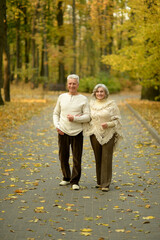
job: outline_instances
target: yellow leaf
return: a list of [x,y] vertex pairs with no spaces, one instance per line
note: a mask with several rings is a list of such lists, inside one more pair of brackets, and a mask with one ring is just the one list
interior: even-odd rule
[[89,199],[91,197],[89,196],[83,196],[84,199]]
[[66,203],[66,205],[72,207],[70,206],[75,206],[75,204]]
[[45,211],[44,212],[44,207],[43,206],[41,207],[37,207],[33,210],[37,213],[44,213]]
[[92,221],[93,219],[93,217],[85,217],[84,220],[88,221]]
[[145,207],[146,208],[150,208],[151,207],[148,203]]
[[125,232],[125,229],[117,229],[114,231],[119,232],[123,232],[121,233]]
[[97,214],[96,219],[99,219],[103,217],[98,215]]
[[144,217],[142,218],[147,220],[150,219],[155,219],[155,217],[153,216],[146,216],[148,217]]
[[25,192],[25,190],[19,189],[18,189],[14,191],[16,192],[14,193],[21,193]]
[[109,226],[109,224],[102,223],[103,226]]
[[15,187],[15,185],[13,184],[11,184],[10,187]]
[[35,163],[34,166],[37,167],[41,167],[43,165],[40,163]]
[[65,231],[63,227],[58,227],[56,230],[60,232],[63,231]]
[[58,154],[59,151],[58,150],[54,150],[53,152],[54,154]]
[[14,168],[10,169],[6,169],[5,172],[15,171],[14,170]]
[[83,232],[92,232],[92,229],[88,228],[84,228],[80,230]]
[[81,232],[81,235],[86,236],[91,236],[91,233],[87,232]]

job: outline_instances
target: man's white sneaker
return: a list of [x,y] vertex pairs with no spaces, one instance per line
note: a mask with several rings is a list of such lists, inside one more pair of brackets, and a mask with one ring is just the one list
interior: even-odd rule
[[79,186],[77,184],[73,184],[72,187],[73,190],[79,190]]
[[60,182],[59,185],[61,186],[65,186],[71,184],[69,183],[71,182],[67,181],[64,180]]

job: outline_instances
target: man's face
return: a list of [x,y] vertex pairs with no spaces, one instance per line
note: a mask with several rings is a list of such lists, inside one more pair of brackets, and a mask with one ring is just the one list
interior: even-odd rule
[[70,95],[71,93],[72,95],[77,94],[77,90],[79,85],[76,79],[70,78],[72,79],[68,79],[67,83],[67,87],[69,91]]

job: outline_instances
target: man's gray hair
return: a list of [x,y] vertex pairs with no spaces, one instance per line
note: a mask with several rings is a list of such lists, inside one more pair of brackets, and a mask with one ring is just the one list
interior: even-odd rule
[[68,82],[68,79],[76,79],[79,85],[79,76],[75,74],[70,74],[72,75],[68,75],[67,80]]
[[103,84],[98,84],[94,87],[93,91],[92,96],[96,97],[96,93],[99,87],[100,89],[100,87],[103,88],[106,94],[106,98],[108,98],[109,94],[109,91],[107,87]]

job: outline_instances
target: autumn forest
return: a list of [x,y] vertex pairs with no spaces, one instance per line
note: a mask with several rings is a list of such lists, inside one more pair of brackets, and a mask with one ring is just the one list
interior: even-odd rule
[[109,84],[111,91],[120,91],[128,82],[137,83],[142,85],[142,90],[141,97],[153,100],[159,101],[160,89],[160,20],[160,2],[157,0],[106,0],[46,0],[0,0],[0,89],[4,89],[4,100],[0,91],[0,104],[2,105],[4,101],[10,101],[10,84],[14,81],[17,85],[19,82],[30,83],[31,88],[36,88],[40,83],[45,88],[52,90],[62,90],[65,88],[66,76],[71,73],[75,73],[79,75],[82,80],[81,91],[89,92],[94,84],[99,81]]

